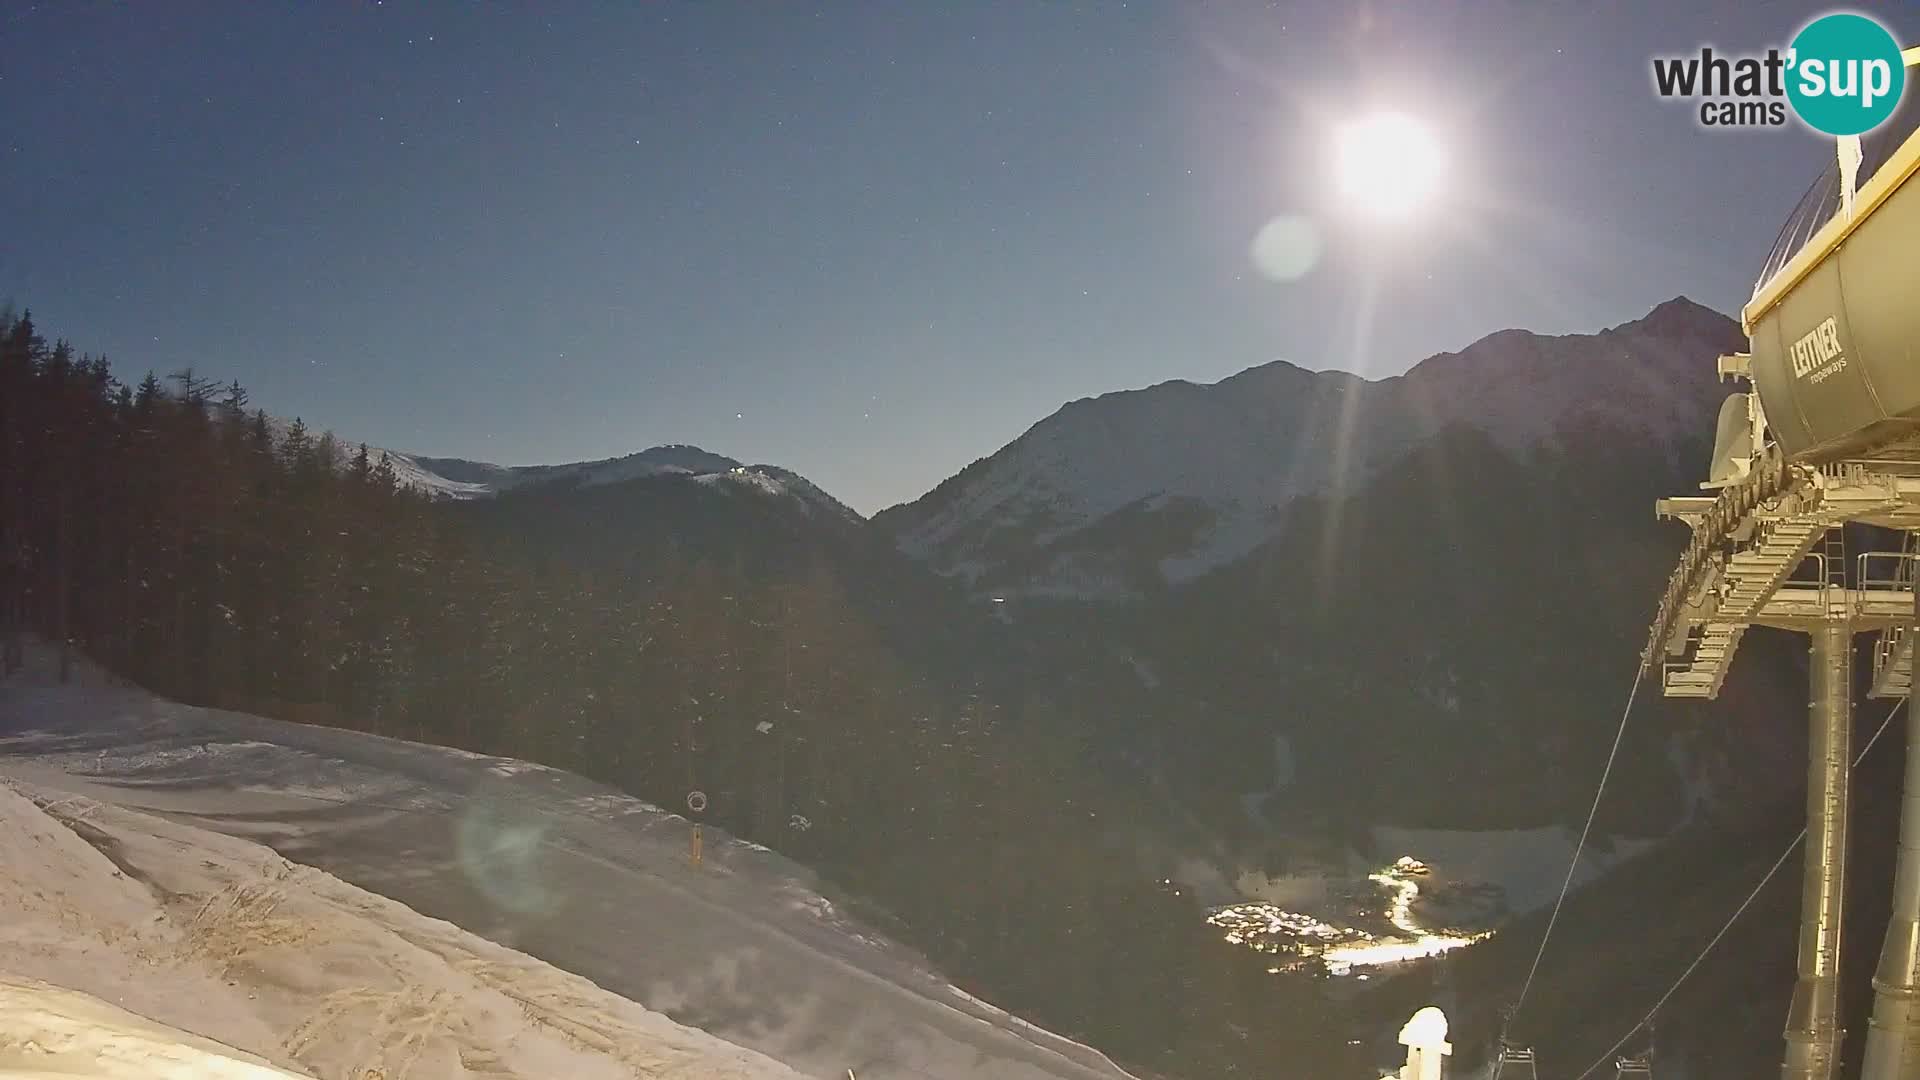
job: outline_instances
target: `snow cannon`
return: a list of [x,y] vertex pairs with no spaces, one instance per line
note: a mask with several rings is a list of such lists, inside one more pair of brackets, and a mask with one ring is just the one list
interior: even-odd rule
[[[1838,138],[1835,156],[1781,228],[1742,316],[1750,353],[1721,359],[1721,373],[1751,378],[1759,407],[1730,399],[1724,412],[1709,487],[1745,471],[1739,458],[1815,466],[1920,441],[1920,246],[1920,182],[1910,182],[1920,167],[1920,92],[1909,92],[1894,114],[1870,134]],[[1735,411],[1752,414],[1750,444],[1733,421]],[[1920,78],[1920,47],[1905,52],[1910,78]]]

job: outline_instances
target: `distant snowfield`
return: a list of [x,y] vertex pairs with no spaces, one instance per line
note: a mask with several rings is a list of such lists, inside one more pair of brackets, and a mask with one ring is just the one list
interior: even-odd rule
[[704,866],[689,866],[685,820],[570,774],[521,762],[169,703],[82,669],[77,686],[50,686],[43,652],[33,670],[0,692],[0,975],[46,980],[317,1077],[705,1077],[940,1078],[1126,1078],[1098,1052],[1041,1030],[959,993],[913,953],[840,916],[799,865],[709,830]]
[[[1497,831],[1422,830],[1382,826],[1373,830],[1377,850],[1416,857],[1442,871],[1455,882],[1482,883],[1499,888],[1511,913],[1522,914],[1552,905],[1565,879],[1578,839],[1578,830],[1559,826]],[[1622,862],[1657,845],[1656,839],[1595,838],[1583,852],[1572,882],[1576,888],[1592,882]]]
[[[1338,905],[1354,882],[1401,857],[1411,857],[1432,868],[1434,883],[1492,892],[1499,905],[1483,914],[1500,920],[1533,912],[1553,904],[1565,879],[1579,834],[1575,829],[1557,826],[1508,830],[1441,830],[1378,826],[1372,829],[1372,853],[1347,852],[1344,864],[1278,875],[1243,868],[1229,886],[1216,870],[1206,879],[1192,866],[1184,871],[1193,888],[1208,887],[1201,895],[1218,898],[1222,887],[1229,887],[1237,900],[1257,901],[1300,910],[1321,911]],[[1591,838],[1572,880],[1576,888],[1592,883],[1626,860],[1653,848],[1658,839]],[[1353,913],[1333,910],[1338,917],[1350,918]]]
[[[401,486],[430,496],[459,500],[488,498],[514,489],[547,484],[570,485],[585,488],[606,486],[646,478],[682,478],[724,490],[747,490],[769,497],[791,497],[809,515],[817,509],[855,521],[861,516],[800,475],[773,465],[749,465],[687,445],[658,446],[619,458],[559,465],[507,467],[482,462],[434,458],[388,450],[377,451],[390,463]],[[447,476],[447,472],[484,479],[464,480]]]
[[[857,522],[862,516],[801,475],[772,464],[748,464],[689,445],[667,443],[615,458],[550,465],[508,466],[456,458],[441,458],[368,445],[372,462],[386,461],[400,487],[431,498],[462,501],[492,498],[512,490],[549,485],[589,488],[608,486],[645,478],[680,478],[728,491],[746,491],[769,497],[790,498],[808,515],[818,511]],[[286,440],[294,421],[269,415],[267,423],[275,443]],[[359,445],[336,438],[337,466],[344,469]],[[308,437],[317,439],[324,433],[309,430]]]

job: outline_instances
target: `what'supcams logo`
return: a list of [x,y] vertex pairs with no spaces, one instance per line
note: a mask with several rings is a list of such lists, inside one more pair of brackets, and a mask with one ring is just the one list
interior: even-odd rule
[[1791,113],[1816,131],[1835,136],[1864,134],[1890,117],[1905,90],[1906,74],[1899,43],[1886,28],[1866,15],[1835,12],[1808,23],[1784,51],[1774,48],[1761,55],[1725,56],[1703,46],[1698,55],[1657,57],[1652,60],[1654,86],[1660,97],[1697,100],[1700,124],[1714,128],[1783,126]]

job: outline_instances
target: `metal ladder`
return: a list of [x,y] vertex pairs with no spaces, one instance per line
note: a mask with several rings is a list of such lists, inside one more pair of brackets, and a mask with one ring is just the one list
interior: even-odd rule
[[1847,585],[1847,572],[1844,528],[1836,526],[1827,530],[1820,544],[1824,572],[1822,584],[1828,589],[1841,590],[1843,595]]
[[[1880,633],[1874,644],[1869,697],[1886,698],[1903,696],[1910,692],[1912,684],[1913,658],[1909,626],[1896,625]],[[1920,533],[1909,531],[1905,534],[1893,584],[1896,589],[1913,589],[1920,562]]]

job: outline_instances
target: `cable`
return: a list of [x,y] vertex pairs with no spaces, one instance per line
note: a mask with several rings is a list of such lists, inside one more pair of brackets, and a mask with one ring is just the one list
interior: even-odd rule
[[[1640,1021],[1580,1074],[1575,1080],[1584,1080],[1604,1064],[1639,1031],[1646,1026],[1702,963],[1785,864],[1806,837],[1807,831],[1804,825],[1779,857],[1736,909],[1721,928]],[[1908,697],[1902,696],[1892,707],[1875,732],[1855,757],[1851,767],[1857,768],[1888,728],[1902,706],[1908,703]]]
[[1622,743],[1629,718],[1640,687],[1649,668],[1649,660],[1645,657],[1637,670],[1588,814],[1540,943],[1520,992],[1509,1014],[1509,1019],[1517,1015],[1524,1004],[1572,884],[1582,852],[1588,839]]

